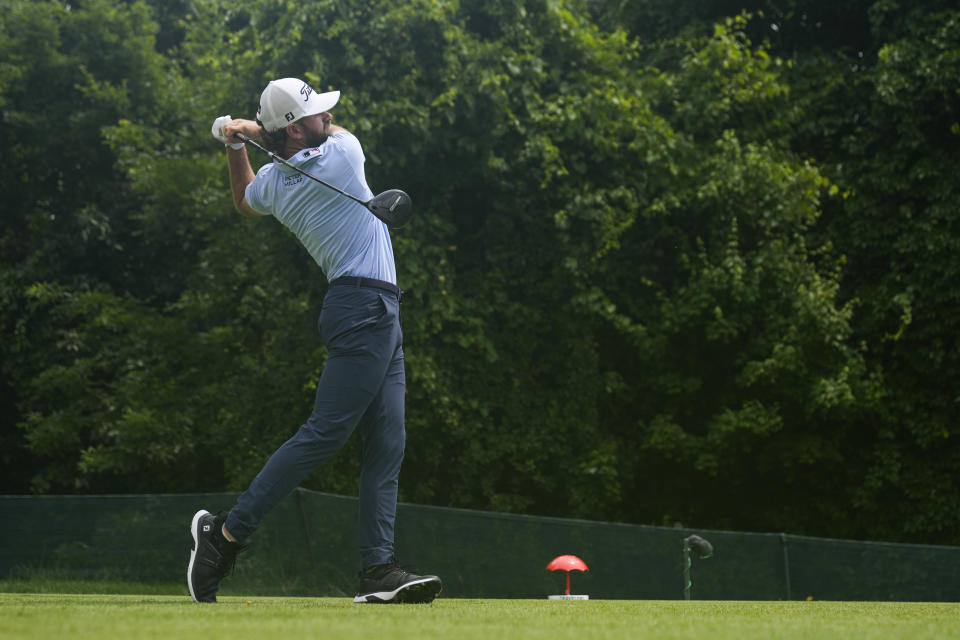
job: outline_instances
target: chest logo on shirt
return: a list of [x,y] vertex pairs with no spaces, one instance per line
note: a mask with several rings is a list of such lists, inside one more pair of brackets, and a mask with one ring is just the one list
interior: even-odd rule
[[304,176],[300,174],[295,174],[283,177],[283,183],[284,187],[291,187],[295,186],[299,184],[304,180]]

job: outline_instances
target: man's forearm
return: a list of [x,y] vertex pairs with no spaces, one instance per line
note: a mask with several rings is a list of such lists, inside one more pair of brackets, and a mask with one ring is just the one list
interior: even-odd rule
[[247,213],[244,206],[245,191],[247,186],[252,182],[255,176],[249,161],[245,147],[236,150],[228,147],[227,152],[231,189],[235,206],[241,213]]

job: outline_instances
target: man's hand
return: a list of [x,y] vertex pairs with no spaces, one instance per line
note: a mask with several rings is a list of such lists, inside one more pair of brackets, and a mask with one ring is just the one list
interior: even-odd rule
[[238,140],[232,136],[237,133],[241,133],[249,138],[262,144],[261,127],[256,121],[243,119],[233,119],[224,126],[224,135],[232,141]]
[[245,144],[238,141],[231,141],[232,133],[228,135],[225,130],[227,125],[234,121],[229,114],[215,119],[211,129],[211,132],[214,138],[235,150],[241,149]]

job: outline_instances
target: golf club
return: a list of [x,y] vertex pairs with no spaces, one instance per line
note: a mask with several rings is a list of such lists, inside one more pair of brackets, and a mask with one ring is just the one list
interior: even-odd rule
[[400,189],[392,189],[385,191],[366,201],[348,193],[297,167],[285,159],[278,156],[244,134],[236,133],[235,137],[244,143],[249,143],[275,160],[330,189],[364,206],[374,215],[392,229],[404,226],[412,216],[412,201],[409,195]]

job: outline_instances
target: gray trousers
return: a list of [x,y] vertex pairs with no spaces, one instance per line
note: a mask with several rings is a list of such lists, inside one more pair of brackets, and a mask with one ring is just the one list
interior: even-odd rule
[[394,555],[394,531],[399,475],[405,447],[404,408],[405,378],[398,296],[387,291],[370,287],[332,286],[325,297],[319,323],[321,337],[327,348],[328,358],[317,388],[314,410],[304,425],[273,454],[228,515],[225,528],[242,543],[256,530],[265,514],[315,470],[342,448],[354,430],[359,430],[362,440],[362,458],[359,490],[358,540],[362,566],[366,568],[389,562]]

